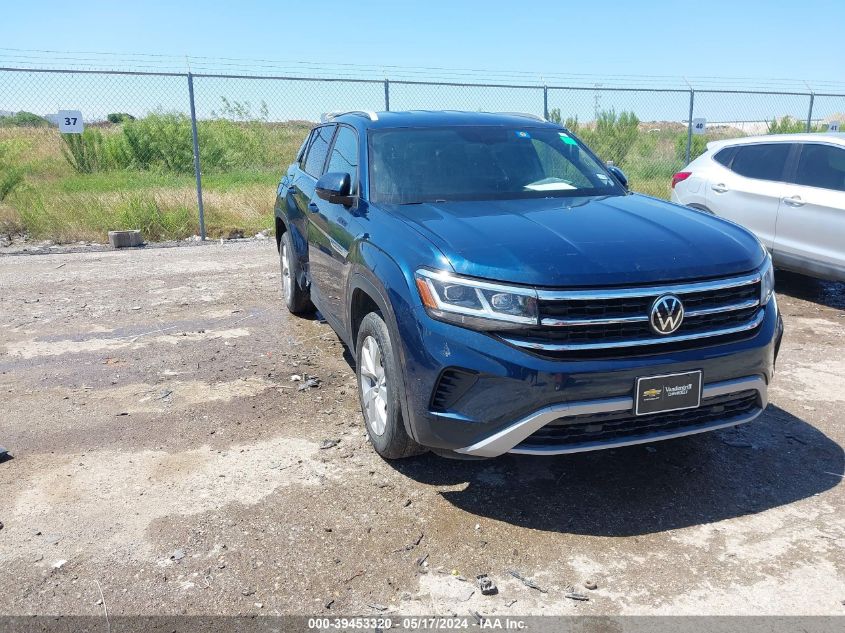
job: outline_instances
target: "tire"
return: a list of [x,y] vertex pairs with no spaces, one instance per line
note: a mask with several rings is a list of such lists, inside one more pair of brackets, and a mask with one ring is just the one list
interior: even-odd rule
[[380,314],[373,312],[365,316],[359,328],[356,344],[356,376],[361,407],[369,440],[379,455],[389,460],[407,457],[425,452],[406,432],[402,416],[400,389],[402,388],[402,380],[388,329]]
[[314,307],[311,303],[309,292],[301,288],[297,281],[299,274],[298,262],[294,254],[295,252],[290,232],[286,231],[282,236],[279,248],[282,296],[289,311],[294,314],[303,314],[313,311]]

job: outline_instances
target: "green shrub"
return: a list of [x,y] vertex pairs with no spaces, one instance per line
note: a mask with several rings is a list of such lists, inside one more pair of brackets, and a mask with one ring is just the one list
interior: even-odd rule
[[267,122],[269,117],[269,110],[266,102],[262,100],[259,109],[259,115],[254,115],[252,111],[252,107],[249,101],[240,102],[236,100],[230,102],[225,96],[221,96],[222,107],[219,112],[212,110],[212,117],[239,121],[243,122],[256,121]]
[[[706,136],[693,134],[690,149],[690,162],[705,152],[708,139]],[[675,141],[675,156],[679,161],[686,162],[686,151],[688,136],[687,132],[678,135]]]
[[600,112],[594,128],[581,128],[578,133],[590,147],[604,160],[618,165],[623,162],[636,141],[639,134],[639,118],[632,112],[622,112],[618,115],[613,109]]
[[193,165],[193,154],[191,128],[188,118],[183,115],[173,114],[152,114],[142,119],[129,122],[123,126],[123,135],[114,141],[120,146],[111,151],[111,156],[116,159],[120,167],[132,167],[142,169],[158,169],[175,172],[189,172]]
[[20,111],[14,114],[0,117],[0,126],[15,127],[46,127],[50,125],[49,120],[30,112],[24,111]]
[[61,149],[64,157],[76,172],[89,174],[99,171],[100,167],[103,162],[103,135],[98,129],[88,127],[82,134],[61,134],[64,145]]
[[119,124],[124,123],[128,121],[133,121],[136,119],[133,115],[126,113],[111,113],[107,115],[107,121],[114,124]]
[[[770,123],[767,122],[767,134],[777,134],[800,133],[807,132],[807,126],[806,122],[798,119],[793,119],[791,116],[787,115],[778,119],[774,117]],[[826,126],[817,124],[810,126],[810,132],[821,132],[826,130]]]
[[578,117],[567,117],[564,122],[560,108],[554,108],[548,111],[548,120],[557,124],[561,124],[574,133],[577,132],[579,126]]
[[[183,173],[193,172],[193,141],[190,119],[184,115],[169,113],[155,113],[142,118],[124,123],[120,134],[108,138],[106,152],[108,165],[113,168],[128,168]],[[218,122],[200,122],[198,129],[201,162],[204,170],[225,169],[231,167],[230,148],[237,147],[238,139],[230,139],[231,145],[221,142],[221,137],[209,124]]]

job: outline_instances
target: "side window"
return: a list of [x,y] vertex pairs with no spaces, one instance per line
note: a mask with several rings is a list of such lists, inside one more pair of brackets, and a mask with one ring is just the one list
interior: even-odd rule
[[303,142],[298,152],[296,161],[299,166],[299,168],[304,170],[305,162],[306,157],[309,144],[313,135],[313,129]]
[[796,184],[840,191],[845,191],[845,149],[822,144],[804,144],[801,149],[800,157],[798,162],[795,180]]
[[737,148],[735,147],[727,147],[720,150],[712,157],[717,162],[726,167],[730,166],[732,158],[733,158]]
[[787,143],[763,143],[738,147],[731,166],[732,171],[743,176],[750,178],[773,181],[783,181],[783,172],[791,145]]
[[323,167],[334,130],[336,125],[317,127],[312,133],[312,137],[303,168],[305,172],[314,177],[319,177],[323,172]]
[[349,173],[352,185],[351,195],[357,195],[358,179],[358,137],[356,132],[351,128],[344,126],[340,126],[336,137],[326,172],[342,172]]

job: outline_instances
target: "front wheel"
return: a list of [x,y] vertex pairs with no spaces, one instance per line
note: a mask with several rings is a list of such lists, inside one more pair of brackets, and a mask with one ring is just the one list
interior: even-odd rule
[[401,414],[400,388],[401,382],[388,329],[380,315],[376,313],[370,313],[363,320],[358,332],[356,347],[356,371],[361,407],[369,439],[378,454],[386,459],[396,459],[422,453],[423,449],[406,432]]

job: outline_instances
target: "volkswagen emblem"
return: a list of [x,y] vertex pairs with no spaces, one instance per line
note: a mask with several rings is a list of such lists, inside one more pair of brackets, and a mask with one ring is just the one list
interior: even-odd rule
[[659,296],[653,303],[650,312],[650,323],[651,327],[657,334],[666,335],[674,333],[681,326],[684,316],[684,308],[682,302],[677,296],[670,294]]

